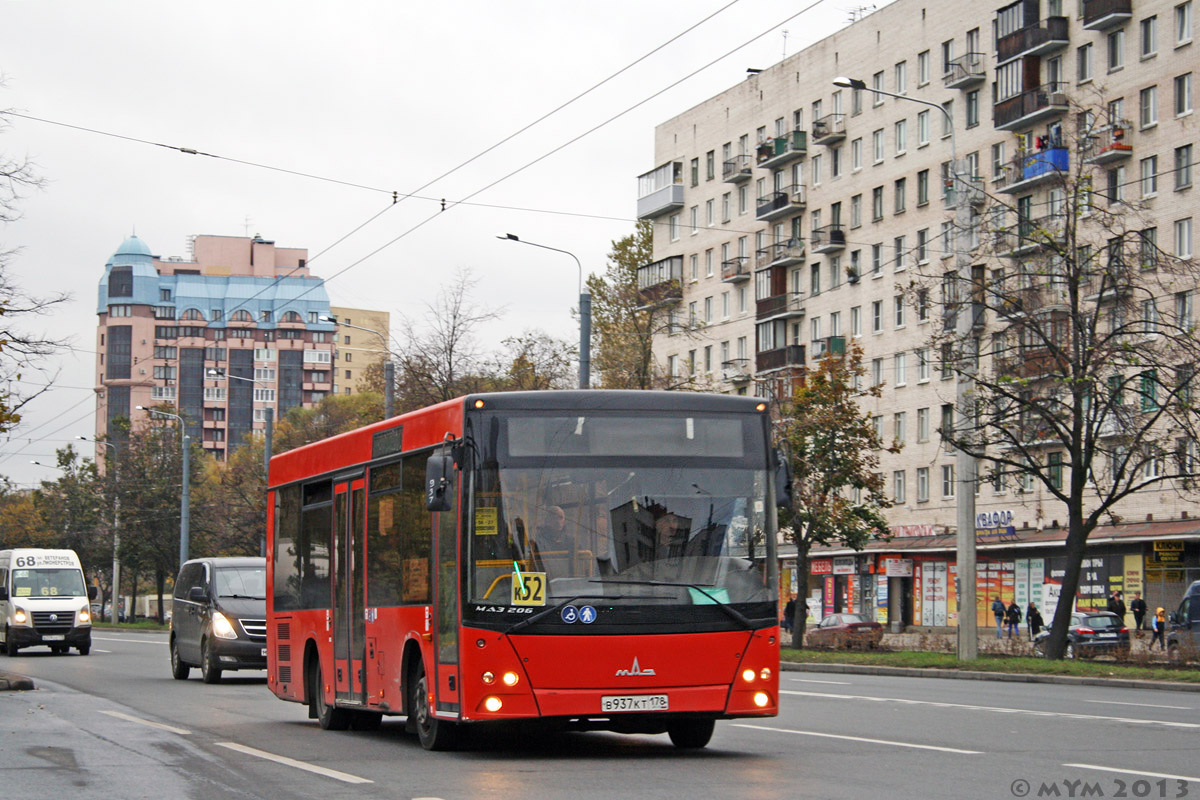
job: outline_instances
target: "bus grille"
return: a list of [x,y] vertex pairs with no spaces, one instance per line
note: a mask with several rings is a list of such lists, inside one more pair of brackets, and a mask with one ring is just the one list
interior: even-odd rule
[[286,622],[277,622],[277,639],[283,641],[290,640],[290,623]]
[[287,684],[291,682],[291,667],[288,665],[281,665],[279,668],[279,681],[284,684]]
[[277,647],[277,653],[278,661],[283,662],[290,662],[291,658],[290,648],[290,644],[279,644]]
[[266,620],[261,620],[240,619],[240,623],[244,631],[250,639],[254,640],[265,641],[266,637]]
[[35,611],[32,614],[34,628],[41,634],[51,634],[66,633],[70,631],[74,625],[75,613],[68,611],[57,612]]

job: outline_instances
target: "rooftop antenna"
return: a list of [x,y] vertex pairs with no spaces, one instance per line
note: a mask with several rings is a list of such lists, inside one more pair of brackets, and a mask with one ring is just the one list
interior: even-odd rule
[[249,228],[252,222],[250,217],[247,215],[244,219],[243,228],[244,226],[244,236],[249,237]]
[[783,45],[782,48],[782,57],[786,60],[786,47],[788,34],[788,30],[784,29],[782,32]]
[[872,12],[876,10],[876,6],[872,4],[870,5],[863,5],[852,8],[849,12],[849,22],[852,23],[859,21],[864,18]]

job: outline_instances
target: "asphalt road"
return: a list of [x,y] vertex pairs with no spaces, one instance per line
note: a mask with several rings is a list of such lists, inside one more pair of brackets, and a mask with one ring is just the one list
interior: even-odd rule
[[269,694],[263,672],[228,673],[220,686],[170,678],[165,635],[96,631],[91,656],[54,656],[43,648],[24,651],[14,660],[0,654],[0,668],[32,677],[39,688],[32,692],[0,692],[0,781],[5,797],[138,798],[497,798],[623,798],[873,798],[1200,797],[1200,694],[1131,689],[784,672],[782,714],[774,719],[719,722],[711,746],[700,752],[678,752],[664,736],[624,736],[607,733],[475,736],[460,753],[425,753],[396,717],[375,733],[323,732],[300,705],[281,702]]

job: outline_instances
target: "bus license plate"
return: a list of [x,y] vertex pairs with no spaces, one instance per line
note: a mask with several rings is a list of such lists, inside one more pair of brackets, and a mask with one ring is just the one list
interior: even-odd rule
[[65,641],[65,635],[45,635],[41,637],[45,641]]
[[602,712],[609,712],[669,711],[668,695],[662,694],[660,695],[625,696],[602,696]]

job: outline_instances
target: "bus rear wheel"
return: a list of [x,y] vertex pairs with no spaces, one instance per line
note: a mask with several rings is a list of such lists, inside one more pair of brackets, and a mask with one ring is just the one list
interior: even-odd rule
[[686,749],[696,749],[703,748],[710,742],[715,726],[715,719],[689,719],[674,721],[668,724],[668,734],[671,741],[677,748]]
[[409,709],[410,714],[415,715],[415,725],[420,743],[424,749],[434,751],[455,749],[457,734],[457,727],[454,723],[437,719],[430,710],[427,674],[422,662],[417,666]]
[[346,730],[350,723],[350,712],[344,709],[339,709],[325,701],[323,678],[319,660],[314,660],[313,667],[310,673],[312,682],[309,695],[314,714],[323,730],[334,730],[339,731]]

